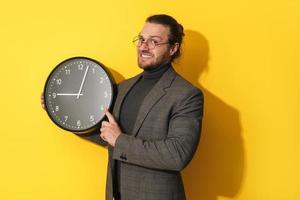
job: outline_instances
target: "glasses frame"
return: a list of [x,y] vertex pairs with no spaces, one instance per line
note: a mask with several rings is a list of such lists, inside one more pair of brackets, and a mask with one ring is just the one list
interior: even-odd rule
[[[146,44],[149,49],[154,49],[158,46],[164,45],[166,44],[170,44],[170,41],[157,43],[150,43],[150,47],[149,44],[148,40],[149,41],[151,41],[152,38],[150,38],[144,41],[141,41],[141,36],[136,36],[135,38],[134,36],[133,42],[132,40],[133,44],[137,47],[141,47],[144,44]],[[152,41],[154,41],[153,39]],[[152,46],[153,44],[153,48]]]

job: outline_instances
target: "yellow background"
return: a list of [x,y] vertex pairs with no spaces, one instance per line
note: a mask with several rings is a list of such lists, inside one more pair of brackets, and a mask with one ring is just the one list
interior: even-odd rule
[[58,63],[67,58],[78,55],[91,57],[100,61],[110,68],[118,81],[128,78],[140,72],[136,64],[136,52],[131,40],[140,31],[146,17],[151,14],[164,13],[170,14],[183,24],[186,30],[183,58],[175,64],[177,70],[194,84],[203,89],[206,99],[202,138],[195,158],[183,172],[188,200],[300,200],[299,187],[299,136],[300,68],[300,1],[296,0],[279,1],[274,0],[184,1],[159,0],[125,1],[82,0],[19,1],[1,1],[0,18],[1,76],[0,80],[1,104],[0,173],[0,200],[42,200],[58,199],[63,200],[104,199],[107,156],[106,149],[81,139],[56,127],[41,108],[39,99],[48,74]]

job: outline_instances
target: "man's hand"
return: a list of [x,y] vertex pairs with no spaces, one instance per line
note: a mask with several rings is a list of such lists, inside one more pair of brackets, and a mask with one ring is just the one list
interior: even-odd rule
[[112,146],[114,147],[117,139],[121,133],[120,127],[119,126],[112,115],[107,109],[105,112],[105,113],[108,119],[108,121],[103,121],[100,130],[100,136],[103,140],[107,142]]

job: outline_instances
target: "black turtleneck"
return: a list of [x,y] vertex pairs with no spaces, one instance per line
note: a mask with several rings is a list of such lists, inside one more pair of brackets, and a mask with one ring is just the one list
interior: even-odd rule
[[146,70],[145,69],[140,78],[137,82],[131,89],[128,93],[123,102],[120,113],[119,124],[121,128],[123,133],[127,134],[131,134],[133,130],[133,126],[134,126],[139,109],[145,97],[158,81],[164,73],[170,66],[169,62],[168,64],[165,64],[153,69]]
[[[169,62],[153,69],[144,70],[144,71],[139,79],[127,94],[123,102],[121,107],[119,121],[119,125],[121,129],[124,134],[131,134],[141,105],[144,100],[146,96],[163,75],[169,68],[171,65]],[[120,193],[120,186],[121,178],[120,173],[121,175],[120,161],[116,161],[115,164],[114,188],[114,196],[118,198],[121,194]]]

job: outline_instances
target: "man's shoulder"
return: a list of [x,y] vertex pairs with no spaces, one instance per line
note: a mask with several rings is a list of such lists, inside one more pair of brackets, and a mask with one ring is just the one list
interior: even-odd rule
[[198,107],[200,111],[203,106],[204,98],[204,94],[201,90],[201,89],[192,84],[191,82],[186,79],[176,72],[174,78],[170,87],[165,89],[166,91],[168,101],[176,103],[173,105],[176,105],[180,107],[185,105],[189,105],[191,104]]
[[171,86],[172,89],[184,92],[191,92],[202,93],[202,91],[192,83],[190,81],[183,77],[179,74],[176,71],[175,73],[175,77]]

